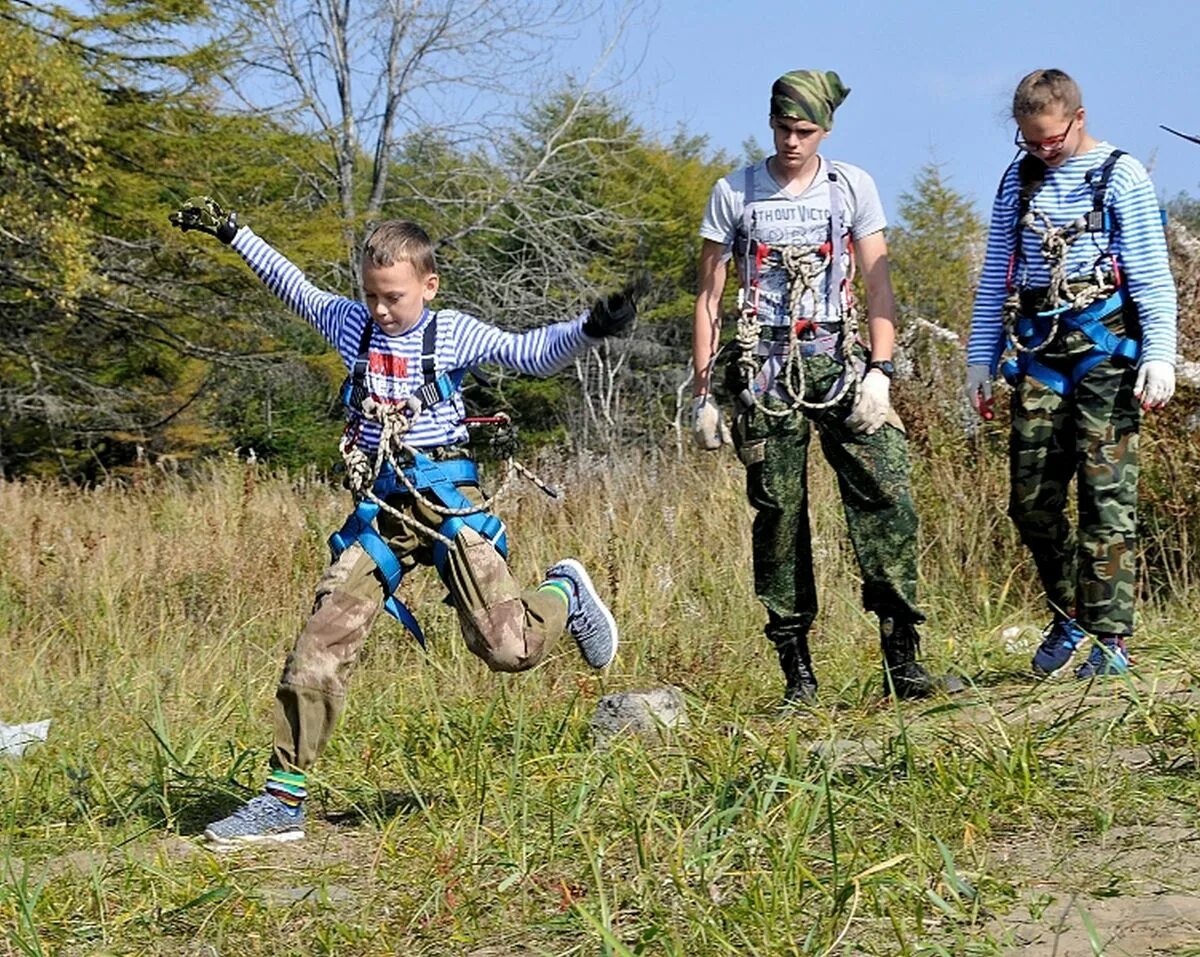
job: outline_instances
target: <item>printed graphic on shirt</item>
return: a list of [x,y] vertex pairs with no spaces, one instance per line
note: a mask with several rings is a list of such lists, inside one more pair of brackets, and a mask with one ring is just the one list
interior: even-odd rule
[[406,356],[370,351],[369,356],[369,368],[372,373],[381,376],[402,379],[408,375],[408,360]]

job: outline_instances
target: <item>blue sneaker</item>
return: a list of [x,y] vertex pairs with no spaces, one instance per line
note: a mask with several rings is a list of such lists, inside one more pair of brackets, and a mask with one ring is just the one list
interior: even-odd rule
[[1097,639],[1093,645],[1088,657],[1075,671],[1075,677],[1082,680],[1094,678],[1122,675],[1127,673],[1131,664],[1126,648],[1124,637],[1107,635]]
[[303,806],[292,808],[271,794],[263,794],[254,798],[225,818],[209,825],[204,833],[205,839],[213,845],[229,847],[240,844],[264,842],[280,843],[301,840],[304,836],[304,813]]
[[600,598],[587,572],[577,560],[567,559],[557,563],[546,572],[546,579],[556,579],[567,583],[571,594],[568,612],[567,629],[575,640],[584,659],[593,668],[602,669],[614,660],[618,644],[618,629],[612,614]]
[[1057,618],[1043,631],[1043,639],[1032,660],[1032,668],[1035,674],[1042,676],[1049,676],[1066,665],[1079,645],[1088,637],[1088,633],[1072,618]]

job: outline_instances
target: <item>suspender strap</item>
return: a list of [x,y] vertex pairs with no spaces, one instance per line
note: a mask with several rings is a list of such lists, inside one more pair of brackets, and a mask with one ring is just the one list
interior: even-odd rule
[[1088,184],[1093,190],[1093,210],[1086,216],[1088,232],[1111,231],[1110,218],[1105,207],[1106,193],[1113,169],[1118,159],[1125,154],[1122,150],[1114,149],[1099,169],[1089,171],[1085,178]]
[[828,173],[830,212],[830,262],[826,303],[827,316],[837,316],[840,310],[842,285],[845,278],[842,256],[844,251],[842,207],[837,175],[831,163]]
[[366,395],[365,379],[369,366],[369,348],[375,322],[368,316],[361,334],[356,357],[349,374],[342,387],[342,401],[347,410],[360,413]]
[[1010,275],[1015,277],[1015,268],[1021,264],[1023,259],[1023,219],[1030,209],[1033,198],[1044,183],[1047,169],[1045,163],[1030,152],[1020,160],[1017,167],[1019,188],[1015,227],[1015,235]]
[[[1019,161],[1018,170],[1019,190],[1012,261],[1010,265],[1010,278],[1015,275],[1015,267],[1022,263],[1023,220],[1031,207],[1033,198],[1044,183],[1046,172],[1045,163],[1032,154],[1028,154]],[[1101,166],[1088,171],[1084,179],[1093,192],[1092,208],[1085,216],[1085,230],[1092,233],[1112,231],[1112,221],[1106,206],[1107,190],[1114,167],[1121,156],[1126,155],[1123,150],[1113,149]]]
[[[836,316],[840,311],[842,287],[846,277],[843,259],[846,248],[844,236],[844,216],[837,172],[829,162],[827,173],[830,209],[829,229],[827,241],[830,258],[826,292],[826,312],[828,316]],[[744,286],[748,289],[758,278],[760,259],[757,255],[759,245],[753,236],[755,194],[754,189],[754,166],[747,166],[743,172],[744,182],[743,186],[744,200],[741,229],[745,238],[742,275]]]
[[742,226],[745,238],[744,263],[742,283],[747,289],[753,281],[757,279],[756,271],[751,271],[754,264],[754,246],[753,233],[754,215],[753,211],[754,197],[754,164],[744,168],[743,205],[743,221]]
[[436,373],[436,354],[438,313],[434,311],[423,331],[421,365],[424,383],[427,384],[434,380]]
[[423,408],[427,408],[452,397],[460,388],[467,371],[466,369],[455,369],[439,375],[436,368],[437,348],[438,312],[432,314],[423,332],[421,364],[423,384],[418,390],[417,394]]

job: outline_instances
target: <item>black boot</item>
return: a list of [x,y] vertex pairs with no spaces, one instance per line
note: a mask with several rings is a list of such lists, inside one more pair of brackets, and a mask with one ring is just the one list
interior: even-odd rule
[[781,709],[788,709],[800,705],[812,704],[816,701],[818,684],[812,669],[806,634],[786,634],[774,636],[773,640],[786,683]]
[[950,675],[930,675],[918,661],[920,639],[915,626],[911,623],[901,622],[890,616],[880,616],[880,631],[884,665],[884,696],[893,694],[902,699],[924,698],[936,694],[954,694],[964,690],[964,684],[957,678]]

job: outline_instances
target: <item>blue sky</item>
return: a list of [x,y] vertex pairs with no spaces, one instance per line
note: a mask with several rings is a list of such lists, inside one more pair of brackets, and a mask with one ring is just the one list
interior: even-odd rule
[[1182,190],[1200,197],[1200,147],[1159,130],[1160,122],[1187,132],[1200,132],[1200,2],[1153,0],[1135,3],[1069,0],[1055,4],[1015,0],[1011,2],[748,2],[744,0],[660,0],[656,11],[645,12],[629,45],[646,50],[620,94],[643,127],[669,136],[680,124],[737,157],[748,135],[769,148],[767,117],[770,85],[778,74],[797,68],[836,69],[853,92],[839,110],[825,154],[865,167],[876,178],[890,218],[895,216],[898,198],[924,163],[938,162],[955,189],[972,198],[986,217],[1001,172],[1014,153],[1008,108],[1014,84],[1032,68],[1055,66],[1073,75],[1082,87],[1091,132],[1147,162],[1160,194],[1171,198]]

